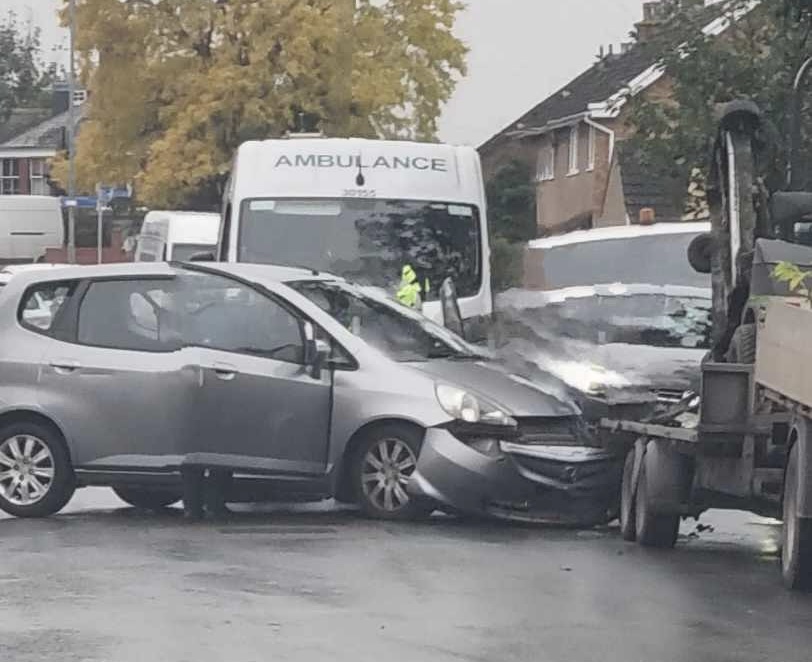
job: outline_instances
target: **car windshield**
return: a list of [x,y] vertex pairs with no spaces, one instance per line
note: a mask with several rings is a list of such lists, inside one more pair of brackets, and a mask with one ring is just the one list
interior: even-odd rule
[[661,347],[709,348],[710,342],[712,301],[709,297],[671,295],[662,293],[636,293],[621,295],[597,295],[581,297],[571,297],[561,301],[552,302],[534,311],[533,318],[534,324],[541,325],[548,331],[563,336],[601,344],[620,343]]
[[575,243],[544,249],[542,264],[544,289],[550,290],[578,286],[613,283],[665,285],[697,287],[710,287],[710,276],[693,271],[687,259],[687,250],[690,243],[698,234],[688,233],[656,235]]
[[422,283],[429,283],[427,300],[436,299],[441,282],[449,276],[453,278],[460,298],[477,294],[482,284],[482,267],[479,211],[472,205],[391,200],[328,199],[320,200],[255,200],[243,203],[239,241],[238,260],[243,262],[270,263],[288,266],[304,266],[342,276],[360,284],[380,287],[393,291],[398,285],[404,265],[412,265]]
[[419,314],[369,289],[343,283],[319,281],[288,283],[288,285],[318,306],[353,334],[397,361],[423,361],[431,359],[448,358],[457,359],[482,358],[483,354],[460,337]]

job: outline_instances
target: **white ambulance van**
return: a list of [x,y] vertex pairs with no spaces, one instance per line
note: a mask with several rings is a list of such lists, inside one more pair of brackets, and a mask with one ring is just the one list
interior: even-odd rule
[[455,282],[463,318],[484,318],[491,315],[490,254],[484,185],[480,161],[476,149],[439,144],[355,139],[305,138],[247,142],[238,149],[225,195],[218,251],[219,261],[261,263],[303,267],[334,273],[358,283],[396,292],[404,265],[412,266],[425,288],[423,312],[436,320],[442,318],[438,293],[443,281],[450,276]]
[[196,254],[208,252],[212,253],[216,250],[220,221],[219,215],[206,213],[171,211],[150,211],[145,218],[138,239],[134,257],[135,262],[186,261]]

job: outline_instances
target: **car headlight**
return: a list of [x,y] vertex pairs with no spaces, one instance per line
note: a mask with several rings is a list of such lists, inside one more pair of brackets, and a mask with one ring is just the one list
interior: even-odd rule
[[443,410],[452,417],[465,423],[504,426],[516,426],[517,422],[506,412],[494,404],[486,401],[460,388],[443,384],[437,384],[435,390],[438,401]]

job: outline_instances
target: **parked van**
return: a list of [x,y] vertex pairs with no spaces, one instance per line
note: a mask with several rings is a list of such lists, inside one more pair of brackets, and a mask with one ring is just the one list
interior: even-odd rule
[[46,248],[61,247],[64,241],[64,228],[61,207],[59,198],[47,196],[7,195],[0,197],[0,264],[10,264],[34,262],[45,255]]
[[194,254],[206,252],[213,253],[216,249],[220,220],[218,214],[172,211],[151,211],[145,217],[137,243],[134,258],[135,262],[178,261],[188,261]]
[[462,315],[465,319],[487,317],[492,313],[488,232],[484,186],[479,156],[474,148],[435,144],[355,139],[307,138],[247,142],[238,149],[226,190],[218,253],[219,261],[263,263],[302,267],[333,273],[362,284],[379,287],[395,293],[405,265],[413,268],[423,289],[423,312],[436,320],[442,317],[438,293],[446,277],[454,278]]

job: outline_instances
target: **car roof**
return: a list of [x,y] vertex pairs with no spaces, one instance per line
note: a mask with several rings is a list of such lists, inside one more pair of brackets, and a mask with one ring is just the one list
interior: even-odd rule
[[28,271],[44,270],[45,269],[65,267],[72,266],[67,264],[53,263],[26,263],[24,264],[14,264],[5,266],[0,273],[7,274],[15,274]]
[[631,225],[581,230],[561,235],[529,241],[528,247],[532,249],[546,249],[576,244],[616,239],[629,239],[641,237],[681,234],[697,234],[710,232],[710,222],[672,222],[649,225]]
[[341,281],[342,279],[331,274],[304,269],[269,265],[238,263],[199,262],[183,263],[144,262],[131,262],[101,265],[54,265],[54,268],[22,271],[14,276],[15,283],[19,281],[22,287],[39,282],[93,278],[117,278],[139,276],[170,276],[179,268],[231,275],[237,278],[260,283],[285,283],[299,281]]
[[328,272],[324,272],[303,268],[274,265],[245,263],[220,263],[201,262],[197,263],[184,263],[191,268],[199,267],[208,268],[248,280],[267,280],[284,283],[299,281],[340,281],[344,279]]

